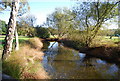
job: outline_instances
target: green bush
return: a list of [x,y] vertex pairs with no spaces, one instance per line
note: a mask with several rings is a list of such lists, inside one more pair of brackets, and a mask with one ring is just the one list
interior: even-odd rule
[[62,41],[64,45],[75,49],[78,50],[81,48],[85,46],[84,43],[79,42],[81,41],[75,40],[64,40]]
[[42,27],[36,27],[36,36],[42,38],[49,38],[50,36],[50,35],[47,29]]
[[35,28],[31,26],[27,26],[29,27],[18,27],[18,35],[21,36],[19,35],[23,36],[34,37],[36,33]]
[[7,31],[7,23],[6,25],[5,21],[0,20],[0,34],[5,35]]

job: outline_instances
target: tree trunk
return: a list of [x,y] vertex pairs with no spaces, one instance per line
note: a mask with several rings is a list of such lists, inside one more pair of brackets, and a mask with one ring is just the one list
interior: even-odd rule
[[19,43],[18,36],[17,29],[16,27],[15,34],[15,49],[16,51],[19,50]]
[[2,57],[3,60],[7,59],[8,55],[9,57],[12,50],[12,45],[15,31],[16,27],[16,19],[19,7],[19,0],[13,0],[12,5],[11,13],[10,16],[8,26],[7,33],[5,39],[5,43],[3,52]]

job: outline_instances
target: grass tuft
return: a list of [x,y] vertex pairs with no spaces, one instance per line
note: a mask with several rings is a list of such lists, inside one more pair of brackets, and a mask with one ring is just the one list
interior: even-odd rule
[[43,43],[41,42],[40,38],[35,37],[34,39],[29,39],[31,40],[27,41],[27,45],[28,44],[32,47],[30,48],[41,49],[43,47]]
[[44,54],[41,50],[41,49],[43,45],[39,38],[32,38],[34,39],[29,39],[29,40],[21,44],[20,50],[16,51],[13,51],[6,61],[3,61],[3,73],[7,74],[16,79],[48,79],[49,77],[43,67],[41,63],[40,62],[43,58]]
[[20,78],[20,76],[22,73],[21,66],[20,68],[19,64],[13,63],[12,61],[12,63],[9,61],[5,61],[2,63],[3,71],[4,73],[10,75],[14,78]]

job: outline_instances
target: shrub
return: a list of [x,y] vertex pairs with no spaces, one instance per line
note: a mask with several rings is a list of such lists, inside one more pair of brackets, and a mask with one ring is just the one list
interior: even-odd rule
[[36,27],[36,36],[42,38],[49,38],[50,36],[50,35],[47,29],[42,27]]
[[85,47],[85,39],[84,35],[79,33],[80,32],[76,32],[72,34],[67,37],[67,40],[64,40],[63,43],[68,46],[78,50],[79,49],[82,47]]
[[27,26],[23,27],[18,27],[18,35],[31,37],[34,37],[36,33],[35,28],[31,26],[25,27]]
[[77,50],[81,49],[80,48],[85,46],[84,43],[79,42],[81,41],[75,40],[63,40],[63,44],[66,46],[73,48]]

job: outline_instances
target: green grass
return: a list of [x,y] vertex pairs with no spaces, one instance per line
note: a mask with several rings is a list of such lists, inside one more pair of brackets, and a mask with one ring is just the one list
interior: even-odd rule
[[111,40],[110,37],[111,36],[99,36],[95,38],[98,39],[99,39],[103,41],[107,41],[108,43],[108,41],[115,42],[120,42],[120,36],[119,38],[114,36],[114,38],[113,36]]
[[93,42],[91,46],[94,47],[99,46],[103,46],[114,47],[118,46],[117,42],[120,42],[120,38],[114,36],[114,38],[113,36],[111,40],[110,37],[111,36],[100,36],[96,37],[93,41]]
[[[3,45],[5,45],[1,43],[4,42],[5,36],[6,35],[0,35],[0,54],[3,54],[2,53]],[[19,39],[19,43],[22,43],[26,41],[24,40],[28,40],[32,38],[24,36],[19,36],[18,39]],[[12,41],[15,42],[15,39]],[[1,59],[1,55],[0,56]]]
[[50,38],[58,38],[58,36],[56,35],[52,36],[54,35],[50,35]]
[[[23,36],[19,36],[18,39],[27,40],[31,39],[30,38],[30,37]],[[5,36],[0,36],[0,41],[3,41],[5,38]]]
[[107,41],[118,42],[120,41],[120,38],[116,37],[112,37],[112,39],[110,39],[110,36],[104,36],[103,39]]
[[[5,39],[5,35],[0,35],[0,54],[3,48],[3,46],[2,42],[6,41],[3,39]],[[32,39],[29,37],[23,36],[19,36],[18,39],[19,39],[19,43],[21,43],[25,41],[26,40]],[[12,41],[15,42],[15,39]]]
[[[22,41],[32,39],[29,37],[23,36],[19,36],[18,38],[20,42]],[[0,36],[0,48],[2,43],[3,41],[4,43],[5,36]],[[15,42],[15,37],[14,40]]]

